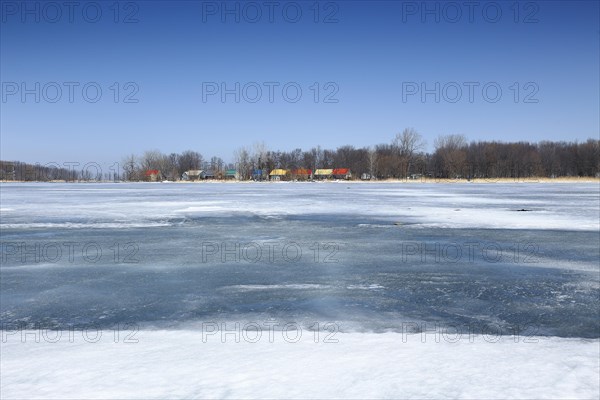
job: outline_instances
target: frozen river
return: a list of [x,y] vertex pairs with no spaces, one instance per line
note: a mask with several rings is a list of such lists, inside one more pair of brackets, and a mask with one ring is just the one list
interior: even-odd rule
[[[384,356],[395,335],[444,329],[471,334],[496,335],[508,350],[504,337],[547,338],[565,351],[592,356],[582,362],[586,377],[596,374],[600,325],[600,190],[598,184],[390,184],[337,182],[333,183],[217,184],[1,184],[2,261],[0,271],[0,316],[3,328],[13,340],[17,330],[114,329],[119,326],[144,332],[158,342],[157,335],[220,329],[222,323],[262,328],[293,323],[310,333],[318,326],[360,347],[359,335],[368,335]],[[598,386],[579,372],[561,393],[573,397],[598,393]],[[3,346],[5,367],[18,365],[23,354],[17,344]],[[246,396],[245,391],[208,391],[201,384],[201,390],[181,393],[186,396]],[[431,397],[452,392],[452,384],[440,392],[424,391],[416,380],[411,393]],[[2,375],[13,384],[4,392],[16,394],[28,385],[15,376]],[[407,397],[387,386],[384,392],[363,391],[378,397]],[[505,397],[540,395],[538,391],[504,392]],[[328,391],[314,392],[299,391],[297,397],[328,395]],[[565,372],[555,368],[546,378],[550,383]],[[585,351],[571,340],[592,339]],[[505,364],[526,361],[532,354],[525,353]],[[497,392],[475,391],[474,396],[492,396]],[[175,392],[140,392],[161,397]],[[44,353],[49,362],[58,356]]]
[[380,331],[401,329],[402,324],[427,322],[502,331],[509,334],[520,328],[537,335],[599,338],[599,194],[597,185],[503,184],[492,185],[412,184],[281,184],[56,184],[2,185],[2,221],[1,318],[4,325],[19,324],[56,328],[95,326],[106,327],[125,322],[147,327],[172,327],[200,321],[273,319],[306,323],[313,321],[337,322],[342,331]]

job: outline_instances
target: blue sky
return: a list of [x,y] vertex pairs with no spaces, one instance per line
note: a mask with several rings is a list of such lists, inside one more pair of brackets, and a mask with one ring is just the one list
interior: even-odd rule
[[[343,2],[278,1],[270,21],[269,2],[171,2],[149,1],[127,2],[81,2],[71,11],[62,3],[1,1],[0,70],[2,85],[0,159],[45,163],[71,161],[108,163],[120,161],[125,155],[155,148],[167,153],[191,149],[201,152],[205,158],[215,155],[230,161],[235,148],[263,140],[270,149],[309,148],[318,144],[328,149],[343,145],[366,146],[390,141],[397,132],[412,126],[426,138],[431,150],[435,137],[444,134],[465,134],[469,140],[582,140],[599,137],[599,87],[600,14],[598,1],[474,2],[471,10],[462,2]],[[239,82],[239,103],[231,92],[221,99],[221,86],[234,91]],[[269,87],[273,88],[273,102],[269,101]],[[103,94],[94,102],[97,87]],[[234,11],[223,16],[223,7]],[[422,88],[431,91],[422,99]],[[295,99],[297,87],[303,94]]]

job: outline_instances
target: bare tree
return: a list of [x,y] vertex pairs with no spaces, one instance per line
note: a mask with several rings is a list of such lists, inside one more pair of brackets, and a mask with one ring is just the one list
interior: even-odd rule
[[368,164],[370,179],[375,179],[377,175],[377,151],[372,147],[371,146],[368,150]]
[[463,174],[466,163],[466,155],[467,141],[464,135],[452,134],[454,135],[439,136],[434,143],[436,154],[439,166],[439,173],[435,175],[441,175],[445,177],[455,177],[460,176]]
[[216,173],[218,172],[222,172],[225,168],[225,164],[223,160],[219,157],[214,156],[210,158],[210,162],[206,167],[206,169],[210,169]]
[[305,169],[306,168],[315,170],[316,162],[312,151],[304,151],[302,155],[302,163]]
[[314,162],[313,169],[323,168],[324,167],[323,163],[324,159],[324,153],[320,146],[316,146],[318,147],[313,147],[311,150],[312,158]]
[[436,138],[434,142],[434,146],[436,150],[441,148],[452,149],[459,149],[465,147],[467,144],[466,136],[457,134],[453,134],[451,135],[443,135]]
[[402,133],[398,133],[395,137],[392,143],[394,147],[401,155],[410,157],[411,159],[418,152],[423,151],[425,148],[426,142],[421,135],[413,128],[405,128]]
[[251,174],[251,160],[249,151],[244,147],[242,147],[234,152],[234,158],[237,168],[236,168],[239,175],[240,179],[245,180],[249,179]]
[[421,135],[413,128],[405,128],[402,133],[398,133],[392,141],[392,146],[398,158],[397,163],[398,161],[399,176],[407,176],[412,170],[415,160],[416,153],[423,151],[425,148],[426,142]]
[[150,151],[145,151],[141,159],[141,166],[144,171],[149,170],[156,169],[160,169],[161,165],[160,166],[163,156],[163,154],[158,150],[148,150]]
[[140,180],[139,168],[135,154],[130,155],[125,157],[122,162],[123,166],[123,175],[125,180],[130,181]]
[[164,177],[169,180],[179,180],[181,176],[178,171],[178,160],[179,156],[175,153],[172,153],[168,155],[163,155],[160,164],[160,170]]
[[203,161],[202,155],[196,151],[188,150],[181,153],[178,158],[178,171],[180,176],[185,172],[191,170],[196,170],[200,169]]
[[259,142],[255,142],[253,146],[253,152],[252,156],[251,161],[254,167],[254,168],[262,170],[267,163],[268,149],[263,140]]

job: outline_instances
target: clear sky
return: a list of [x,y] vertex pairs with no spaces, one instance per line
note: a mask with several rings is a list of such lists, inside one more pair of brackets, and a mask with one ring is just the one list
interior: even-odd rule
[[387,142],[404,127],[414,127],[428,140],[430,150],[436,136],[443,134],[465,134],[469,140],[582,140],[599,137],[600,14],[598,1],[482,2],[305,1],[211,2],[192,1],[172,2],[149,1],[111,2],[1,2],[0,64],[2,85],[0,159],[43,163],[72,161],[108,163],[121,160],[125,155],[155,148],[167,153],[191,149],[201,152],[205,158],[216,155],[230,162],[234,149],[263,140],[270,149],[309,148],[318,144],[328,149],[347,144],[361,146]]

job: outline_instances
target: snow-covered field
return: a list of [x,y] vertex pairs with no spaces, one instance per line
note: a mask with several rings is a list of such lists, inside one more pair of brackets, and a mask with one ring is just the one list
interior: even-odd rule
[[433,335],[424,342],[417,336],[408,336],[404,344],[400,333],[358,333],[337,335],[338,343],[315,343],[311,334],[295,343],[279,340],[277,335],[272,342],[266,340],[255,343],[216,340],[203,343],[199,333],[187,331],[155,331],[139,333],[139,343],[115,343],[111,334],[98,343],[81,342],[76,335],[73,343],[23,343],[10,341],[2,346],[2,398],[71,398],[174,398],[354,398],[450,398],[487,399],[598,398],[599,361],[598,356],[599,344],[597,340],[587,341],[576,339],[538,339],[537,343],[514,342],[513,338],[504,337],[495,342],[488,342],[479,337],[453,343],[444,342],[436,343]]
[[0,317],[2,325],[0,397],[5,398],[473,398],[598,398],[600,394],[600,189],[598,184],[373,184],[337,183],[215,184],[0,184]]

